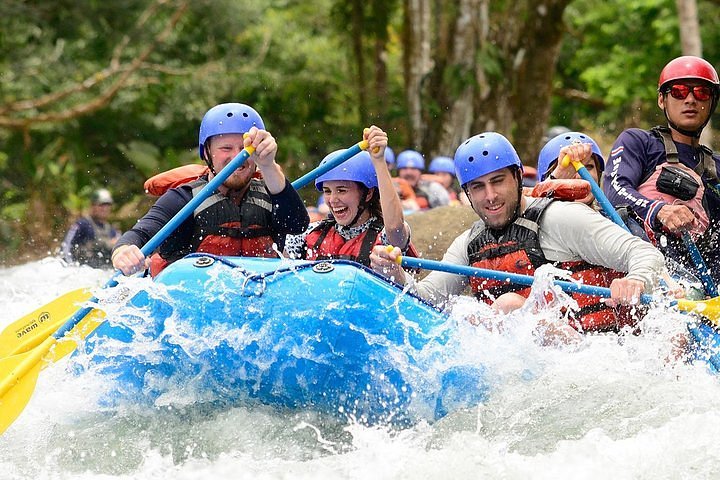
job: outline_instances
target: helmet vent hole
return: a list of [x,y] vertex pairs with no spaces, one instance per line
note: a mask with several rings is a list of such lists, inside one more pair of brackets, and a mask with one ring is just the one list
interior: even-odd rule
[[232,117],[234,114],[231,112],[229,112],[225,115],[229,118]]
[[472,156],[471,155],[468,159],[468,162],[472,162],[474,161],[474,157]]
[[243,117],[247,118],[249,116],[247,112],[243,112]]
[[486,150],[483,151],[483,156],[488,156],[489,154],[490,153]]

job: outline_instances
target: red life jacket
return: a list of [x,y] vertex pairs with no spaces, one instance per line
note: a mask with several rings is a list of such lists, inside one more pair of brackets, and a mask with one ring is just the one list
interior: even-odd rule
[[145,192],[154,196],[161,196],[168,190],[193,181],[209,173],[209,169],[206,165],[194,164],[189,164],[172,169],[158,174],[145,181],[144,186]]
[[[272,203],[262,181],[253,179],[240,205],[224,195],[216,193],[207,198],[194,212],[195,230],[191,243],[191,252],[203,252],[221,256],[278,257],[277,253],[273,250],[273,244],[277,243],[272,234]],[[182,257],[186,252],[175,252],[167,257],[162,253],[151,258],[151,275],[155,276],[170,263]],[[191,188],[194,197],[209,181],[204,177],[187,184],[187,188]]]
[[585,179],[547,179],[537,183],[532,187],[523,187],[523,195],[534,197],[550,197],[556,200],[573,201],[583,199],[591,193],[591,186]]
[[[539,221],[544,211],[553,199],[545,197],[535,201],[509,226],[504,230],[499,238],[481,222],[477,222],[473,225],[469,238],[468,253],[471,266],[479,268],[488,269],[532,276],[540,265],[549,263],[541,249],[538,233],[539,229]],[[581,309],[576,312],[571,312],[572,326],[580,331],[616,331],[629,323],[635,323],[633,318],[618,318],[615,311],[604,303],[597,297],[574,293],[571,295]],[[623,274],[603,267],[591,265],[583,261],[556,263],[557,267],[571,271],[573,278],[582,279],[584,284],[607,287],[614,278],[620,278]],[[527,298],[531,288],[498,280],[470,277],[471,289],[478,299],[490,304],[499,296],[508,292],[515,292]]]
[[[380,234],[383,228],[381,221],[377,219],[371,222],[367,230],[354,238],[347,240],[340,235],[336,229],[336,222],[332,219],[326,219],[321,222],[306,236],[305,241],[307,247],[305,255],[307,260],[340,259],[351,260],[366,266],[370,264],[370,254],[373,247],[382,244]],[[417,257],[416,249],[411,242],[405,255]]]
[[430,208],[430,206],[427,193],[420,189],[415,189],[415,200],[418,206],[422,210],[426,210]]

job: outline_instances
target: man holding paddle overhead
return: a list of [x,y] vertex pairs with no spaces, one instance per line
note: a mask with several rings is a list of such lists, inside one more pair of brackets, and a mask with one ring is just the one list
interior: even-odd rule
[[[522,164],[514,148],[504,136],[494,132],[486,132],[470,138],[457,149],[454,159],[458,178],[480,220],[453,241],[443,258],[443,262],[500,271],[530,275],[542,264],[551,263],[572,271],[574,277],[581,277],[585,283],[611,287],[611,305],[638,304],[641,294],[654,288],[664,268],[663,256],[651,245],[639,239],[582,203],[554,201],[546,197],[536,199],[522,196]],[[498,311],[507,312],[522,306],[529,292],[528,288],[497,280],[470,278],[436,270],[416,284],[397,264],[399,252],[376,247],[371,257],[373,268],[403,284],[408,283],[417,294],[439,306],[462,292],[469,283],[478,298],[493,304]],[[574,326],[580,330],[616,330],[624,326],[611,307],[596,297],[573,294],[581,309],[573,314]],[[580,161],[576,154],[571,148],[568,152],[571,161]]]
[[219,187],[217,192],[204,201],[159,247],[150,266],[153,276],[168,264],[192,252],[204,252],[220,255],[275,257],[283,247],[285,235],[303,233],[309,222],[308,213],[298,193],[287,180],[275,159],[277,144],[271,134],[266,131],[260,115],[249,106],[237,103],[228,103],[214,106],[204,115],[199,132],[199,154],[210,170],[208,174],[190,183],[168,190],[137,223],[134,227],[122,236],[112,254],[113,266],[128,275],[145,268],[147,261],[139,249],[158,231],[246,146],[254,146],[254,154]]
[[663,68],[658,81],[657,104],[667,118],[667,126],[657,126],[649,130],[631,128],[622,132],[614,143],[604,175],[603,189],[611,203],[616,206],[627,206],[643,225],[648,237],[667,255],[697,273],[704,274],[699,266],[706,261],[715,284],[720,280],[720,258],[717,247],[720,235],[717,223],[720,219],[720,189],[718,176],[720,157],[700,143],[700,136],[716,108],[720,92],[720,80],[714,67],[704,59],[692,56],[682,56],[672,60]]

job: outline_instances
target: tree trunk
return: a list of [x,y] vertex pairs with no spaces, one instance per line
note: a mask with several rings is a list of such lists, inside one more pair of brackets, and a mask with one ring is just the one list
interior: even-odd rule
[[355,61],[358,97],[358,110],[360,114],[360,120],[363,125],[367,124],[368,102],[368,89],[365,68],[365,61],[363,35],[364,28],[363,21],[364,17],[362,0],[353,0],[351,7],[351,21],[353,54]]
[[428,126],[423,123],[422,86],[424,78],[429,74],[433,67],[431,56],[430,0],[404,0],[403,66],[404,70],[404,81],[408,110],[410,129],[411,148],[420,148]]
[[514,90],[510,96],[513,106],[513,143],[524,163],[530,165],[536,165],[551,108],[552,84],[565,26],[561,20],[563,12],[570,1],[544,2],[544,8],[529,3],[528,13],[536,11],[535,15],[530,14],[517,32],[519,43],[515,54],[513,76],[516,80]]
[[432,38],[427,19],[427,0],[405,0],[405,77],[413,140],[429,156],[438,154],[452,155],[459,144],[471,135],[490,130],[498,131],[511,139],[525,163],[534,165],[549,115],[553,76],[564,29],[562,14],[570,0],[523,0],[501,4],[487,0],[436,0],[432,24],[436,29]]
[[[676,0],[678,12],[678,17],[681,45],[683,55],[692,55],[702,57],[702,42],[700,32],[696,0]],[[713,137],[712,127],[709,121],[701,135],[701,143],[711,146]]]

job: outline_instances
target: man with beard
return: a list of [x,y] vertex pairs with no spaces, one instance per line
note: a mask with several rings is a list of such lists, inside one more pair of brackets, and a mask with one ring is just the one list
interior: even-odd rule
[[210,170],[205,177],[166,191],[134,227],[121,237],[112,254],[112,265],[128,276],[146,267],[149,262],[139,250],[219,172],[247,146],[253,145],[255,152],[210,197],[161,244],[152,260],[151,273],[156,274],[168,264],[192,252],[205,252],[217,255],[275,257],[282,251],[286,234],[298,234],[303,232],[309,223],[309,216],[301,199],[275,161],[277,145],[271,134],[265,130],[264,124],[258,113],[246,104],[228,103],[215,106],[206,113],[201,123],[199,135],[199,154]]
[[[454,159],[457,176],[480,220],[454,240],[443,257],[444,262],[481,268],[530,275],[541,265],[549,263],[570,271],[575,278],[582,278],[585,283],[609,287],[611,291],[609,305],[596,297],[573,294],[580,308],[571,315],[572,326],[583,331],[617,330],[637,319],[627,319],[625,315],[617,315],[614,306],[637,304],[642,293],[653,291],[664,268],[663,257],[652,245],[633,236],[583,203],[554,201],[550,198],[531,198],[522,195],[522,164],[514,148],[504,136],[494,132],[486,132],[470,138],[458,147]],[[452,296],[459,295],[469,285],[476,296],[503,313],[522,307],[529,293],[529,288],[502,281],[467,277],[436,271],[417,283],[396,263],[400,250],[375,247],[370,261],[374,269],[401,284],[407,284],[413,292],[437,305],[444,305]],[[566,147],[561,153],[569,156],[572,161],[580,161],[586,153]]]

